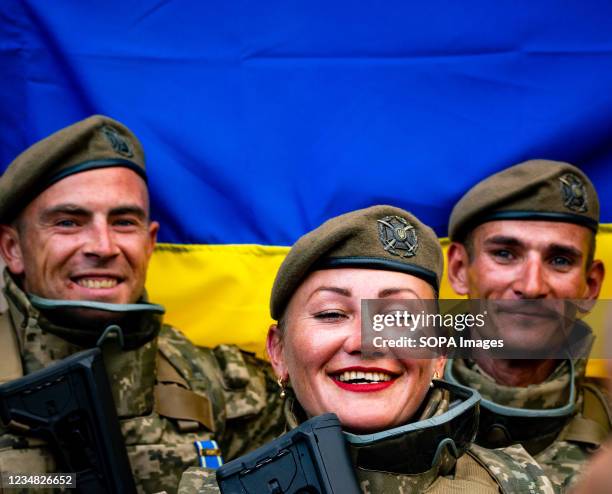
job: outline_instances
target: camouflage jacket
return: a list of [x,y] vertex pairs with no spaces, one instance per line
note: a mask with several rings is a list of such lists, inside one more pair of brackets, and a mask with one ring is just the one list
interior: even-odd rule
[[[457,493],[484,494],[501,493],[553,494],[552,484],[534,460],[521,446],[517,445],[512,447],[499,450],[488,450],[473,445],[456,460],[446,448],[440,458],[433,467],[421,474],[406,474],[369,470],[359,465],[354,457],[355,473],[361,489],[364,494]],[[216,494],[220,492],[216,482],[213,470],[201,468],[190,468],[183,475],[179,488],[179,494]],[[290,399],[285,404],[285,417],[289,427],[294,427],[305,418],[305,414],[295,402]],[[431,425],[425,420],[432,417],[443,417],[449,406],[449,399],[441,399],[433,407],[427,406],[423,408],[431,412],[426,416],[421,416],[424,428]],[[402,447],[409,443],[395,437],[376,441],[377,447],[387,442],[393,450],[393,455],[410,457],[416,451],[402,451]],[[430,391],[428,405],[435,401],[435,389]]]
[[[557,432],[543,438],[537,437],[538,427],[534,427],[534,438],[520,442],[533,456],[552,482],[556,492],[565,492],[576,482],[584,464],[606,434],[610,426],[609,410],[605,405],[605,397],[585,378],[586,360],[578,360],[573,362],[576,387],[575,410],[569,414],[566,421],[561,423]],[[543,410],[563,407],[568,401],[570,394],[571,361],[561,361],[547,380],[540,384],[523,387],[512,387],[499,384],[473,361],[458,359],[447,363],[446,377],[477,390],[481,393],[483,399],[500,405],[531,410]],[[602,418],[598,419],[602,426],[582,415],[587,414],[584,404],[588,400],[596,403],[591,407],[601,411]],[[593,398],[597,393],[600,397]]]
[[[142,493],[151,493],[165,490],[168,494],[176,492],[182,471],[200,463],[195,441],[216,440],[226,460],[237,457],[276,437],[284,428],[281,403],[272,371],[267,363],[233,346],[222,345],[214,349],[196,347],[174,328],[163,324],[155,338],[135,350],[126,351],[102,349],[120,424],[138,491]],[[0,330],[13,330],[24,374],[30,373],[83,349],[45,330],[44,318],[8,275],[4,292],[10,309],[2,316],[8,323],[0,325]],[[58,466],[46,443],[40,439],[0,428],[0,472],[39,474],[58,471]],[[200,423],[173,411],[172,389],[177,387],[194,394],[207,406]],[[47,489],[39,492],[53,492]]]

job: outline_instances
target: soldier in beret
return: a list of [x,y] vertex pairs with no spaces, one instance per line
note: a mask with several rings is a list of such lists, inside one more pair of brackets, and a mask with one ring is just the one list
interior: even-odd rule
[[[279,400],[275,392],[275,381],[268,365],[233,346],[223,345],[213,349],[195,347],[176,329],[161,323],[162,307],[148,303],[144,287],[148,264],[155,244],[158,224],[150,219],[144,155],[140,142],[127,127],[107,117],[96,115],[63,129],[30,147],[13,161],[0,179],[0,253],[7,266],[4,275],[8,311],[0,317],[0,382],[11,381],[45,367],[80,350],[100,345],[138,492],[176,491],[181,473],[189,466],[200,464],[215,467],[222,463],[221,454],[228,458],[240,455],[275,436],[282,425]],[[36,474],[61,471],[48,443],[9,427],[0,428],[0,471]],[[105,331],[111,324],[119,327],[122,339],[103,338]],[[127,304],[131,304],[129,318],[125,314]]]
[[[581,170],[571,164],[545,160],[532,160],[510,167],[483,180],[467,192],[453,209],[449,224],[448,277],[455,291],[472,299],[500,300],[522,302],[526,308],[515,320],[532,327],[532,331],[508,331],[507,336],[516,338],[518,344],[531,345],[536,329],[544,327],[546,314],[534,312],[530,301],[551,302],[562,299],[595,300],[599,294],[604,276],[603,262],[594,259],[595,239],[599,221],[599,202],[593,184]],[[478,358],[449,360],[445,375],[448,380],[473,387],[482,394],[481,421],[477,442],[488,447],[498,447],[520,443],[535,457],[557,488],[562,490],[572,484],[591,451],[598,447],[610,430],[610,412],[600,390],[585,379],[586,358],[577,360],[492,358],[482,355]]]
[[[365,493],[472,492],[483,493],[514,492],[551,493],[553,487],[530,455],[519,445],[500,452],[470,445],[477,428],[479,395],[475,391],[438,380],[445,357],[420,358],[383,349],[364,359],[362,344],[362,299],[375,299],[398,306],[399,302],[436,300],[443,264],[442,252],[435,233],[410,213],[392,206],[374,206],[335,217],[302,237],[295,243],[277,273],[270,302],[271,316],[278,322],[270,327],[267,340],[267,349],[285,399],[285,416],[290,429],[317,415],[334,412],[340,420],[359,487]],[[219,492],[214,480],[202,470],[189,469],[181,481],[179,494]]]

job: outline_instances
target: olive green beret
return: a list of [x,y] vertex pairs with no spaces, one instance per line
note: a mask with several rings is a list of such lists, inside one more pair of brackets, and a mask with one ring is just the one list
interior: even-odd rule
[[95,115],[63,129],[36,143],[17,156],[0,178],[0,222],[5,223],[9,222],[40,193],[53,184],[70,175],[92,169],[117,166],[130,168],[146,180],[144,156],[141,144],[133,133],[122,124],[110,118],[99,115]]
[[385,270],[407,273],[418,277],[428,282],[437,292],[443,268],[443,254],[437,237],[432,229],[422,223],[413,215],[404,210],[389,205],[380,205],[350,212],[333,218],[301,237],[293,246],[278,271],[273,286],[270,305],[272,319],[279,320],[292,295],[310,272],[321,269],[346,268],[359,268]]
[[495,174],[478,183],[467,192],[454,207],[450,217],[448,231],[451,240],[460,240],[470,231],[480,224],[495,220],[541,220],[567,222],[585,226],[596,232],[599,221],[599,202],[595,188],[586,175],[578,168],[568,163],[546,160],[531,160],[513,166]]

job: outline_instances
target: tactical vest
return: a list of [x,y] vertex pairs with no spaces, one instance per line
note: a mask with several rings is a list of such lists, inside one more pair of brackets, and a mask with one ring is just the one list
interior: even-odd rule
[[[124,354],[105,355],[105,361],[130,462],[139,493],[150,493],[165,490],[170,494],[176,492],[182,472],[191,466],[214,464],[221,458],[220,448],[226,453],[226,459],[241,455],[276,436],[282,430],[281,409],[277,400],[272,375],[263,362],[233,346],[223,345],[213,349],[195,347],[181,333],[164,324],[157,338],[138,349]],[[0,429],[0,472],[36,473],[58,472],[57,463],[43,440]],[[0,317],[0,346],[3,356],[0,362],[0,383],[15,379],[37,366],[23,358],[16,328],[28,326],[36,335],[36,311],[25,305],[26,311],[17,311],[9,299],[11,309]],[[56,336],[47,334],[37,349],[53,355],[45,345],[63,344]],[[11,285],[12,294],[23,295],[22,304],[28,304],[24,294]],[[58,359],[67,356],[58,350]],[[47,488],[40,493],[54,492]],[[24,492],[39,492],[32,488]],[[216,440],[219,448],[209,441]]]
[[[582,360],[575,363],[576,403],[574,411],[556,430],[521,443],[538,463],[557,489],[566,489],[574,483],[581,471],[584,464],[610,433],[612,421],[612,416],[607,398],[596,384],[584,376],[586,361]],[[558,366],[549,379],[540,385],[534,385],[527,388],[519,388],[514,392],[514,388],[497,385],[477,367],[468,368],[464,361],[449,361],[446,371],[446,377],[481,391],[484,397],[495,397],[495,403],[528,409],[545,409],[549,407],[558,407],[568,400],[569,376],[569,361]],[[530,398],[520,397],[528,394]],[[523,404],[521,400],[529,401]]]
[[522,462],[515,458],[516,451],[500,450],[487,450],[474,446],[456,461],[453,473],[449,475],[440,475],[430,472],[416,476],[400,475],[383,472],[366,471],[357,469],[356,474],[359,480],[361,489],[364,494],[406,494],[411,493],[446,494],[453,493],[488,494],[500,493],[507,494],[527,493],[532,494],[551,494],[555,492],[550,482],[534,460],[522,450],[519,455],[531,458]]

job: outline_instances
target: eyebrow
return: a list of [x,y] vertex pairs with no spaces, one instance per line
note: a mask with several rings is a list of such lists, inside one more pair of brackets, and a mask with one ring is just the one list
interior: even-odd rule
[[78,205],[74,204],[67,203],[65,204],[60,204],[43,210],[40,215],[40,219],[44,222],[49,220],[55,216],[62,214],[65,214],[81,216],[86,216],[91,215],[91,212],[84,208]]
[[336,287],[332,286],[322,286],[319,287],[311,293],[307,300],[309,300],[316,294],[320,292],[330,292],[338,294],[342,296],[349,297],[352,295],[351,291],[345,288]]
[[519,247],[525,245],[521,241],[514,237],[499,235],[488,238],[484,240],[484,245],[502,245]]
[[559,244],[554,244],[550,246],[548,250],[551,255],[561,255],[578,258],[582,258],[583,254],[581,251],[573,247]]
[[[584,255],[581,251],[571,246],[559,244],[552,244],[547,247],[547,252],[551,255],[564,255],[580,258]],[[525,247],[524,243],[514,237],[504,236],[500,235],[498,236],[494,236],[485,240],[484,245],[501,245],[515,247]]]
[[[42,211],[40,215],[41,221],[46,222],[58,215],[65,214],[76,216],[91,216],[92,212],[85,208],[76,204],[66,203],[50,207]],[[139,206],[129,205],[120,205],[108,211],[110,216],[119,216],[129,214],[134,215],[143,220],[147,218],[147,214],[145,210]]]
[[110,210],[110,215],[117,216],[129,214],[134,215],[143,220],[147,218],[147,214],[144,209],[138,206],[128,205],[121,205],[117,207]]
[[[335,293],[345,297],[350,297],[353,293],[348,289],[339,287],[329,286],[321,286],[311,293],[311,294],[308,298],[309,301],[315,294],[323,291]],[[414,294],[418,298],[420,298],[418,294],[413,290],[409,288],[405,287],[394,287],[392,288],[388,288],[381,290],[378,294],[378,298],[384,298],[403,292],[408,292]]]
[[381,290],[378,294],[378,298],[384,298],[404,292],[408,292],[413,294],[416,298],[421,298],[413,289],[405,287],[398,287],[396,288],[388,288]]

